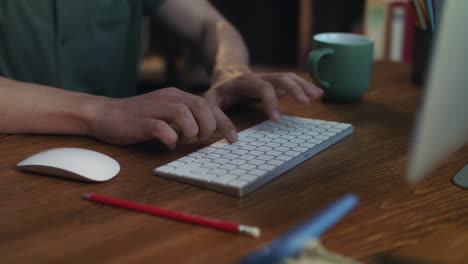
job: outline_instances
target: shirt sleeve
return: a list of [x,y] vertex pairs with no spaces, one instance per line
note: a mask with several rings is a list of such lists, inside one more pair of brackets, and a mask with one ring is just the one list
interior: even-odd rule
[[146,15],[150,15],[161,6],[162,3],[166,1],[167,0],[143,0],[143,14]]

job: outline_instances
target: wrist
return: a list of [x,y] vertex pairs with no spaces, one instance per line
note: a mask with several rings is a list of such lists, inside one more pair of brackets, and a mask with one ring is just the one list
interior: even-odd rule
[[95,128],[96,124],[102,120],[102,114],[105,113],[106,109],[111,104],[118,99],[100,96],[91,96],[90,94],[89,98],[84,98],[79,104],[80,114],[79,118],[82,124],[82,135],[95,136]]
[[211,80],[211,85],[215,85],[217,83],[222,82],[226,80],[234,78],[240,75],[252,72],[248,65],[227,65],[229,66],[215,67],[217,68],[213,70],[213,72]]

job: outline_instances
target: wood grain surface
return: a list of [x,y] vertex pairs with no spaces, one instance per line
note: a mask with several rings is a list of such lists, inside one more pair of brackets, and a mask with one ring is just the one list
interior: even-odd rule
[[[407,186],[404,177],[412,128],[422,89],[410,83],[410,67],[399,64],[382,63],[375,65],[372,86],[362,101],[354,104],[326,104],[319,101],[307,106],[298,106],[289,99],[281,100],[283,114],[352,123],[355,127],[355,133],[241,199],[155,176],[151,174],[152,169],[201,148],[202,144],[182,145],[175,151],[168,151],[155,141],[131,146],[112,146],[87,137],[52,135],[0,135],[0,263],[235,263],[250,252],[260,248],[290,228],[311,216],[321,208],[346,193],[356,193],[360,199],[359,206],[323,236],[323,244],[330,249],[365,262],[370,261],[376,254],[385,253],[438,263],[468,263],[468,192],[453,185],[450,178],[468,161],[468,149],[466,145],[449,158],[426,180],[418,186]],[[78,147],[99,151],[116,159],[122,166],[119,176],[106,183],[86,183],[26,173],[16,170],[15,165],[23,159],[39,151],[59,147]],[[80,199],[81,194],[93,192],[161,207],[261,227],[263,235],[257,239],[93,203]],[[259,105],[238,107],[229,113],[240,131],[267,118]],[[219,136],[211,137],[211,142],[218,140]]]

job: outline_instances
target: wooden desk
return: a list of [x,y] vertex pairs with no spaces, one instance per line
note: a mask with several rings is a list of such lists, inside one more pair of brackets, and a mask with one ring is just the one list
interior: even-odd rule
[[[242,199],[236,198],[151,175],[151,169],[191,152],[202,146],[185,146],[171,153],[154,143],[126,147],[108,145],[89,138],[68,136],[14,135],[0,135],[0,263],[233,263],[312,215],[323,206],[349,191],[355,193],[361,198],[360,206],[325,234],[323,241],[328,248],[349,256],[366,261],[379,252],[388,252],[402,256],[411,256],[441,263],[465,263],[468,259],[468,192],[451,185],[451,176],[468,161],[468,150],[466,146],[451,157],[428,179],[416,188],[405,185],[404,177],[410,133],[421,90],[409,83],[409,67],[395,64],[377,64],[372,87],[362,102],[349,105],[316,103],[306,107],[295,106],[288,98],[280,103],[285,114],[348,122],[356,125],[354,134],[300,165]],[[83,183],[23,173],[15,170],[16,163],[33,153],[54,147],[82,147],[102,152],[116,158],[122,166],[121,174],[110,182],[98,184]],[[95,192],[163,207],[261,227],[263,232],[260,238],[256,239],[101,205],[82,200],[79,196],[88,192]],[[267,118],[261,111],[252,111],[256,107],[245,107],[231,114],[238,129],[243,129]]]

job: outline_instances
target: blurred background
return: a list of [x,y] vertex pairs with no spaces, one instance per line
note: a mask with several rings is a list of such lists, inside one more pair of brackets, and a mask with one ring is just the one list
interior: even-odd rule
[[[312,36],[317,33],[324,32],[348,32],[363,33],[363,26],[364,0],[241,0],[235,1],[211,0],[212,4],[237,28],[243,37],[250,51],[251,65],[260,69],[265,67],[270,68],[286,69],[296,68],[303,69],[306,55],[310,51]],[[208,88],[209,82],[208,76],[199,61],[195,52],[188,47],[175,35],[165,29],[158,21],[146,18],[143,24],[142,35],[142,58],[140,70],[140,93],[146,92],[159,87],[174,86],[191,91],[201,91]]]

